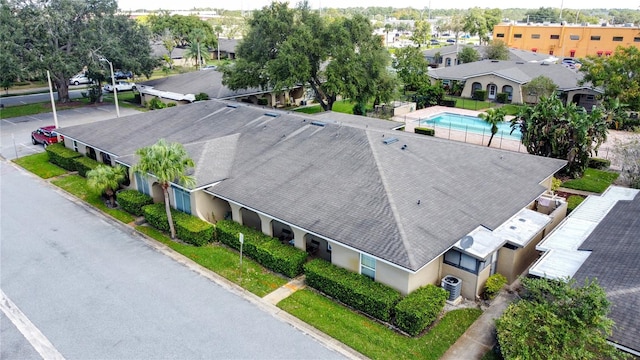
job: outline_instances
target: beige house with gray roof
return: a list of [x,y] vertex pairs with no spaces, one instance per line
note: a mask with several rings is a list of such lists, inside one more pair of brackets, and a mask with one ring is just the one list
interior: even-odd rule
[[[135,151],[160,139],[183,144],[196,165],[192,173],[198,182],[192,190],[173,183],[170,194],[173,207],[213,223],[221,219],[230,219],[278,238],[311,254],[395,288],[405,294],[427,284],[438,284],[447,274],[461,279],[461,295],[472,299],[481,294],[486,277],[495,272],[504,273],[511,281],[534,260],[536,243],[565,215],[566,203],[548,193],[552,176],[565,165],[565,161],[456,142],[394,130],[398,123],[370,118],[329,113],[318,116],[268,110],[243,104],[211,100],[102,122],[59,129],[67,147],[82,153],[94,152],[96,158],[112,165],[119,163],[129,168],[136,163]],[[130,187],[153,196],[156,201],[161,201],[161,191],[152,174],[132,174]]]

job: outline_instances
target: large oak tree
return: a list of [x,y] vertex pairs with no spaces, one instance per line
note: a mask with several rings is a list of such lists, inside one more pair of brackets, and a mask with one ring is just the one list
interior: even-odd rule
[[348,18],[339,18],[328,21],[320,17],[318,13],[311,11],[307,3],[303,3],[294,9],[290,9],[287,3],[274,3],[255,12],[248,22],[249,30],[237,47],[237,59],[232,66],[222,67],[224,84],[233,90],[257,87],[264,89],[285,89],[304,84],[309,85],[313,92],[315,99],[325,111],[330,110],[339,95],[363,103],[373,98],[380,102],[388,101],[391,95],[390,88],[393,82],[388,73],[387,66],[390,61],[388,53],[384,48],[381,38],[373,34],[373,29],[368,19],[359,15]]

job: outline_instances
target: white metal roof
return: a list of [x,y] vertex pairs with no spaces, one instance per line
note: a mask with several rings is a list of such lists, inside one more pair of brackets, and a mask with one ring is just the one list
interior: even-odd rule
[[148,86],[141,86],[139,90],[142,93],[150,94],[151,95],[172,100],[180,101],[184,101],[195,102],[195,94],[182,94],[173,92],[157,90],[152,87]]
[[544,229],[551,220],[550,216],[525,208],[493,231],[494,235],[514,245],[521,247],[525,246],[539,233]]
[[484,227],[479,226],[467,235],[472,237],[473,239],[470,246],[466,248],[461,245],[462,239],[454,244],[454,248],[455,248],[479,259],[485,259],[496,250],[503,246],[505,242],[505,240],[495,236],[491,231]]
[[530,274],[542,277],[553,278],[565,278],[574,276],[591,252],[578,250],[581,245],[596,227],[619,200],[632,200],[640,190],[611,186],[601,196],[591,195],[584,201],[548,236],[536,246],[537,250],[546,252],[529,270]]

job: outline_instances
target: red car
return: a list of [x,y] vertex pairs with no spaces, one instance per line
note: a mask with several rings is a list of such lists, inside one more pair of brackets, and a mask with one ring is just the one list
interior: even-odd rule
[[41,127],[31,133],[32,143],[34,145],[38,144],[42,144],[45,148],[49,145],[59,142],[57,135],[54,134],[55,126],[51,125],[49,126]]

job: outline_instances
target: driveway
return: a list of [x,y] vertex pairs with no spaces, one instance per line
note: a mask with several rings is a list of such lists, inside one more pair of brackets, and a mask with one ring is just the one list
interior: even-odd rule
[[[339,354],[326,348],[314,339],[251,302],[159,252],[128,227],[110,220],[43,181],[0,160],[1,187],[0,224],[3,233],[0,248],[0,284],[2,299],[2,359],[33,357],[32,349],[25,348],[25,337],[48,353],[71,359],[156,359],[165,358],[188,359],[204,358],[213,359],[323,359],[342,358]],[[7,324],[7,306],[19,311],[18,318],[24,320]],[[15,328],[22,329],[28,336],[20,337]]]

